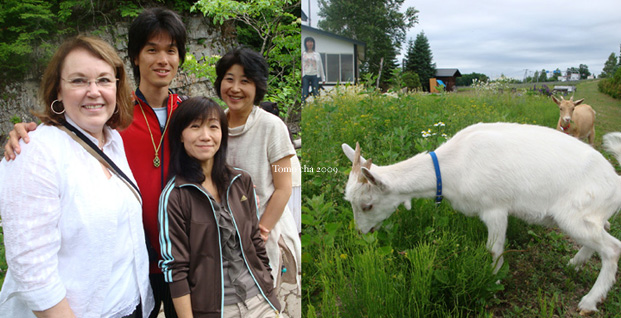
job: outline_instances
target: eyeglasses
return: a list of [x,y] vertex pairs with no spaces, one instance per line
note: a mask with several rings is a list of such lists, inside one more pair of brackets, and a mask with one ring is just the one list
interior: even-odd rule
[[[86,88],[90,86],[93,81],[87,79],[82,77],[75,78],[69,79],[60,78],[65,81],[66,81],[71,88],[80,89]],[[118,79],[110,77],[104,77],[99,77],[94,80],[95,84],[100,88],[108,89],[114,87]]]

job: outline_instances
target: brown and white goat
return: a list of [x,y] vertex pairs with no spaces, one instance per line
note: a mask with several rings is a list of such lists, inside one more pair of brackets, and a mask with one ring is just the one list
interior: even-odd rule
[[[610,163],[594,148],[572,137],[541,126],[501,123],[491,124],[478,124],[465,128],[434,151],[442,178],[438,178],[431,153],[422,153],[404,161],[387,166],[378,166],[361,157],[358,143],[355,151],[343,143],[343,150],[353,164],[345,192],[345,199],[351,202],[356,225],[361,232],[365,233],[377,228],[403,203],[408,209],[412,198],[431,198],[438,195],[438,179],[441,179],[442,196],[457,210],[468,216],[477,216],[486,224],[488,231],[487,248],[492,254],[496,271],[501,268],[509,214],[531,223],[558,227],[583,247],[568,263],[578,269],[597,251],[603,264],[598,277],[590,292],[583,297],[578,306],[583,315],[597,310],[596,305],[603,300],[614,283],[621,250],[621,242],[606,231],[608,221],[621,207],[621,178]],[[621,133],[604,135],[604,146],[621,161]]]
[[556,104],[558,104],[560,111],[560,116],[557,126],[557,130],[564,132],[579,139],[587,139],[589,143],[592,147],[595,135],[594,120],[595,122],[595,112],[590,105],[582,104],[584,100],[583,98],[573,102],[573,95],[569,100],[565,100],[561,95],[561,100],[558,100],[554,95],[552,98]]

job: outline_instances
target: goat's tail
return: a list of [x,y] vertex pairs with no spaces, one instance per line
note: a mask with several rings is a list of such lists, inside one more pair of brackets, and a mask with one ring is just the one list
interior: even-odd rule
[[614,155],[618,162],[621,163],[621,132],[612,132],[614,133],[609,133],[603,136],[603,145],[605,150],[610,153]]

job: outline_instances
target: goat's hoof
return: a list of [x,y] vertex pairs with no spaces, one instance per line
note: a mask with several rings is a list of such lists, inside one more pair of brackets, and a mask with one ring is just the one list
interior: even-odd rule
[[582,304],[582,302],[581,300],[581,304],[578,305],[578,308],[580,316],[589,316],[598,311],[596,307],[597,306],[589,306]]
[[585,300],[586,296],[585,295],[578,305],[578,309],[580,316],[589,316],[594,313],[598,311],[595,302],[593,302]]

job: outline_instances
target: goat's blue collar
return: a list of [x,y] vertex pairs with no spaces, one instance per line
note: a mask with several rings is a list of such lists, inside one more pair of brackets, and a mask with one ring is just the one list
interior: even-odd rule
[[436,177],[436,198],[435,200],[436,204],[440,204],[443,199],[442,190],[442,182],[440,169],[438,160],[436,155],[434,151],[430,152],[429,153],[433,161]]

